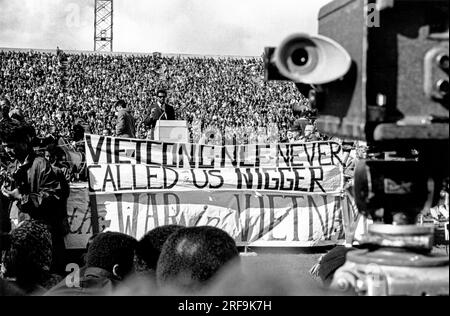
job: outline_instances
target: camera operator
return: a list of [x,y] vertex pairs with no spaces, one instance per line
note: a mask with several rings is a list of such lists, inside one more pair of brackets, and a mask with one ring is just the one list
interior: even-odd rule
[[65,210],[66,197],[63,186],[57,174],[50,164],[45,158],[37,156],[32,147],[32,139],[30,131],[30,126],[22,123],[10,122],[2,122],[0,125],[0,139],[6,151],[14,160],[8,167],[8,171],[12,174],[14,180],[10,187],[3,185],[1,188],[1,194],[9,199],[9,214],[13,209],[18,212],[18,217],[24,219],[29,218],[43,222],[48,226],[52,236],[53,257],[52,268],[54,272],[64,272],[64,254],[65,250],[64,237],[68,232],[67,228],[68,226],[63,222],[67,220],[67,214],[64,214]]

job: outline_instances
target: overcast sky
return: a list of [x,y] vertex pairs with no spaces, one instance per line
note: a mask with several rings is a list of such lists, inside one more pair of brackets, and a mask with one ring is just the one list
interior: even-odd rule
[[[285,36],[295,32],[317,33],[317,17],[319,8],[331,0],[114,0],[114,51],[127,52],[150,52],[216,55],[233,55],[260,56],[264,46],[277,46]],[[94,0],[0,0],[0,47],[54,49],[58,46],[67,50],[93,50],[94,22]]]

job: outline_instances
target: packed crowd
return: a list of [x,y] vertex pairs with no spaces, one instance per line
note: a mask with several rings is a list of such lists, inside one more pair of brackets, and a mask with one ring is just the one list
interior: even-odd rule
[[[0,119],[0,141],[10,159],[7,169],[10,179],[1,183],[0,206],[0,295],[142,295],[201,294],[236,295],[239,290],[241,295],[246,295],[250,289],[252,293],[280,295],[280,287],[265,287],[242,274],[239,254],[235,241],[228,233],[218,228],[206,226],[200,227],[165,226],[154,228],[138,241],[130,235],[114,232],[104,232],[94,235],[86,246],[86,254],[82,261],[70,261],[64,240],[70,230],[67,208],[67,201],[70,194],[70,187],[62,167],[54,164],[51,159],[37,155],[33,146],[36,132],[28,123],[3,115]],[[263,277],[259,282],[273,284],[272,280]],[[287,295],[289,290],[282,285]]]
[[[29,124],[4,115],[0,120],[0,140],[11,160],[7,167],[10,180],[1,184],[0,207],[0,248],[1,254],[0,295],[184,295],[201,294],[229,295],[270,295],[293,294],[289,284],[275,283],[274,275],[263,273],[256,279],[241,272],[239,254],[235,241],[226,231],[213,227],[194,227],[164,226],[153,229],[138,241],[131,236],[113,232],[103,232],[94,236],[86,247],[86,255],[82,262],[70,262],[63,238],[70,232],[67,210],[67,200],[70,194],[70,187],[62,166],[58,166],[49,158],[37,155],[33,146],[36,132]],[[312,289],[319,292],[326,290],[313,282]],[[324,281],[329,278],[330,269],[317,270],[326,272],[322,277]],[[67,275],[68,267],[72,271]]]
[[[187,227],[175,225],[160,226],[148,232],[139,240],[125,234],[114,232],[99,233],[90,239],[81,262],[68,264],[68,272],[63,275],[54,274],[50,268],[52,257],[52,250],[50,233],[40,221],[28,220],[10,233],[10,245],[6,250],[3,262],[4,268],[0,280],[0,296],[97,296],[102,295],[139,296],[145,295],[208,296],[252,296],[305,295],[325,295],[330,292],[325,286],[313,280],[300,284],[293,284],[268,270],[244,272],[242,268],[242,260],[235,242],[225,231],[211,226]],[[319,270],[319,275],[326,281],[335,269],[327,267]]]
[[[200,141],[206,131],[240,143],[300,140],[300,132],[306,131],[306,125],[296,120],[293,110],[307,103],[290,82],[263,82],[263,66],[261,58],[216,58],[168,57],[157,54],[136,56],[116,55],[97,55],[31,52],[0,51],[0,138],[7,155],[2,156],[2,194],[0,198],[0,210],[10,210],[2,215],[15,211],[21,223],[16,227],[1,227],[0,246],[2,251],[0,279],[0,295],[28,295],[171,294],[214,293],[218,295],[236,295],[246,280],[239,270],[239,254],[233,239],[225,232],[213,227],[158,227],[138,241],[127,235],[116,233],[100,233],[87,246],[83,267],[74,269],[71,275],[64,273],[64,264],[68,264],[62,240],[67,233],[66,203],[69,192],[68,182],[72,180],[73,170],[63,161],[71,154],[65,151],[65,139],[82,144],[83,132],[115,136],[120,109],[131,109],[137,137],[148,138],[148,119],[151,105],[157,103],[157,91],[168,91],[168,102],[175,108],[176,118],[188,121],[192,142]],[[279,288],[275,288],[276,292],[256,292],[266,288],[254,283],[254,293],[267,294],[279,294]],[[217,277],[231,263],[233,271],[220,281]],[[36,145],[45,151],[43,157],[35,153]],[[8,222],[9,218],[2,218],[1,226]],[[135,284],[144,284],[137,290]],[[80,176],[82,169],[75,171]]]
[[174,107],[178,119],[186,120],[190,126],[192,141],[198,141],[205,130],[217,131],[229,138],[235,137],[238,142],[242,142],[263,129],[267,135],[277,135],[269,141],[278,141],[286,137],[287,130],[294,119],[292,108],[307,102],[291,82],[263,82],[264,66],[261,58],[202,58],[198,57],[150,55],[100,55],[33,52],[1,51],[0,56],[0,94],[9,99],[16,111],[20,111],[24,117],[36,127],[39,137],[55,132],[64,137],[70,138],[73,124],[79,120],[89,126],[89,132],[97,134],[114,135],[116,120],[114,102],[119,99],[125,100],[130,107],[136,120],[136,129],[138,138],[146,138],[148,129],[144,122],[149,115],[150,105],[156,103],[156,90],[163,89],[168,90],[168,103]]

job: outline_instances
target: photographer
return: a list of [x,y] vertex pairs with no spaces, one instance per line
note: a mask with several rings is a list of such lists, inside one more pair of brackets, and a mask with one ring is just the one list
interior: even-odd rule
[[48,226],[52,236],[53,259],[52,268],[54,272],[64,272],[64,254],[65,250],[64,237],[68,232],[65,223],[67,214],[64,214],[65,210],[66,196],[59,177],[50,164],[45,158],[37,156],[31,144],[30,127],[22,123],[8,122],[2,122],[0,125],[0,139],[6,151],[14,160],[7,169],[13,176],[13,182],[10,187],[3,185],[1,188],[2,195],[8,198],[10,202],[9,212],[15,209],[21,219],[29,218],[43,222]]

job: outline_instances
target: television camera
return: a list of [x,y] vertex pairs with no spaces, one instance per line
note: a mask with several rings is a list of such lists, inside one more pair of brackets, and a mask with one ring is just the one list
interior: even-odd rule
[[319,16],[319,35],[295,34],[288,37],[276,48],[265,47],[265,80],[289,80],[294,82],[302,94],[309,97],[312,106],[318,110],[317,126],[324,132],[341,138],[367,141],[369,158],[358,161],[354,175],[354,193],[359,212],[374,221],[360,242],[361,249],[349,252],[344,265],[336,271],[332,287],[341,291],[353,290],[362,295],[449,295],[449,257],[433,254],[433,227],[418,225],[417,219],[420,214],[438,203],[443,184],[449,176],[448,162],[449,158],[449,23],[448,0],[334,0],[320,9]]

